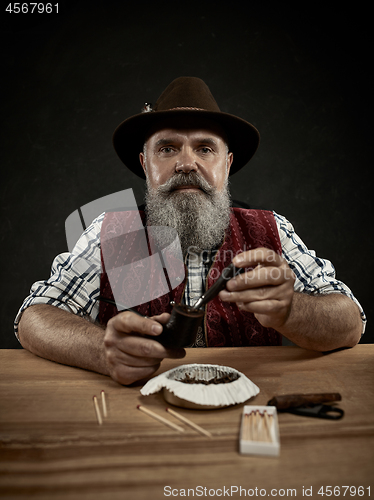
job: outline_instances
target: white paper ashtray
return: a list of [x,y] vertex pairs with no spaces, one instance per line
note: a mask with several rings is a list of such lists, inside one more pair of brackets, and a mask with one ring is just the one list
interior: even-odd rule
[[140,392],[144,396],[156,393],[162,390],[165,400],[171,404],[181,407],[199,409],[215,409],[242,403],[258,394],[260,390],[257,386],[242,373],[232,368],[226,366],[206,364],[189,364],[177,367],[159,375],[148,381],[142,388]]
[[279,456],[280,452],[280,443],[278,422],[277,415],[277,410],[275,406],[249,406],[245,405],[243,410],[239,443],[239,450],[241,454],[272,456]]

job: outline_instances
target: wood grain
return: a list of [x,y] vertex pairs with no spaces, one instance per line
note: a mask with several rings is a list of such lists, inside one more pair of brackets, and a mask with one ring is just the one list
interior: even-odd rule
[[[275,395],[302,393],[339,392],[342,396],[339,406],[345,410],[345,417],[338,421],[314,419],[283,413],[278,414],[281,443],[280,458],[240,456],[238,452],[239,429],[243,405],[217,410],[176,410],[213,434],[214,440],[200,435],[186,425],[184,434],[180,434],[139,412],[136,407],[140,403],[170,419],[165,411],[167,405],[160,393],[146,397],[140,396],[139,387],[124,387],[105,376],[41,359],[23,350],[0,350],[0,498],[37,499],[153,499],[164,498],[164,485],[180,490],[200,486],[208,488],[239,487],[248,488],[296,488],[298,496],[302,496],[302,486],[318,489],[322,485],[354,485],[371,486],[373,495],[372,465],[374,456],[374,345],[359,345],[351,349],[323,354],[292,347],[276,347],[188,349],[183,363],[214,363],[230,366],[244,373],[260,388],[260,393],[248,404],[265,405]],[[97,423],[91,397],[105,390],[108,416],[100,427]],[[181,364],[181,360],[164,360],[160,372]]]

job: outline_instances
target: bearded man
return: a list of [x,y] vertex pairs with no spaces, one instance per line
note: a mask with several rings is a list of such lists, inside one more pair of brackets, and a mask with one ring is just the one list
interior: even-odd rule
[[109,212],[96,219],[79,241],[71,254],[56,257],[50,280],[35,283],[16,318],[16,331],[22,345],[33,353],[59,362],[92,370],[109,375],[121,384],[130,384],[154,375],[164,357],[183,358],[186,350],[166,348],[155,340],[170,317],[172,300],[193,305],[231,261],[245,271],[229,281],[218,297],[206,305],[204,326],[200,330],[195,346],[227,346],[282,345],[282,336],[303,348],[324,351],[355,346],[364,330],[365,314],[349,288],[335,278],[334,269],[330,262],[316,257],[313,251],[308,250],[285,218],[273,212],[232,207],[228,186],[229,177],[247,164],[258,147],[259,135],[255,127],[241,118],[221,112],[205,83],[197,78],[184,77],[174,80],[160,96],[154,108],[147,104],[143,112],[122,122],[114,133],[113,142],[117,153],[127,167],[147,181],[145,212],[141,214],[145,225],[175,228],[179,237],[187,271],[185,280],[169,293],[136,306],[137,312],[119,312],[115,307],[97,303],[98,296],[111,293],[108,276],[102,258],[103,235],[118,225],[128,224],[127,216]]

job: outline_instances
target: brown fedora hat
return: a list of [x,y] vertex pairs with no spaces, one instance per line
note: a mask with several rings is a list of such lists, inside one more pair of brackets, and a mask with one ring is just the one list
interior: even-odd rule
[[113,135],[113,145],[121,161],[134,173],[140,177],[145,178],[144,172],[139,161],[139,154],[142,150],[148,131],[159,123],[165,126],[168,122],[172,123],[186,117],[192,117],[197,127],[202,120],[210,119],[216,124],[220,125],[227,135],[229,149],[233,152],[233,161],[230,172],[231,175],[241,169],[252,157],[258,148],[260,136],[258,130],[248,122],[231,114],[221,112],[208,87],[203,80],[195,77],[180,77],[171,82],[158,99],[152,110],[151,105],[146,104],[142,112],[123,121],[116,129]]

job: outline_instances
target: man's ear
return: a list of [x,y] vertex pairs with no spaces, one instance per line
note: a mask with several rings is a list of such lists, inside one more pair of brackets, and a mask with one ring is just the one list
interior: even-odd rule
[[145,174],[146,174],[146,167],[145,160],[145,156],[143,152],[140,152],[139,155],[139,160],[141,165],[143,169]]
[[231,152],[229,152],[227,156],[227,176],[229,176],[230,169],[233,161],[233,153]]

